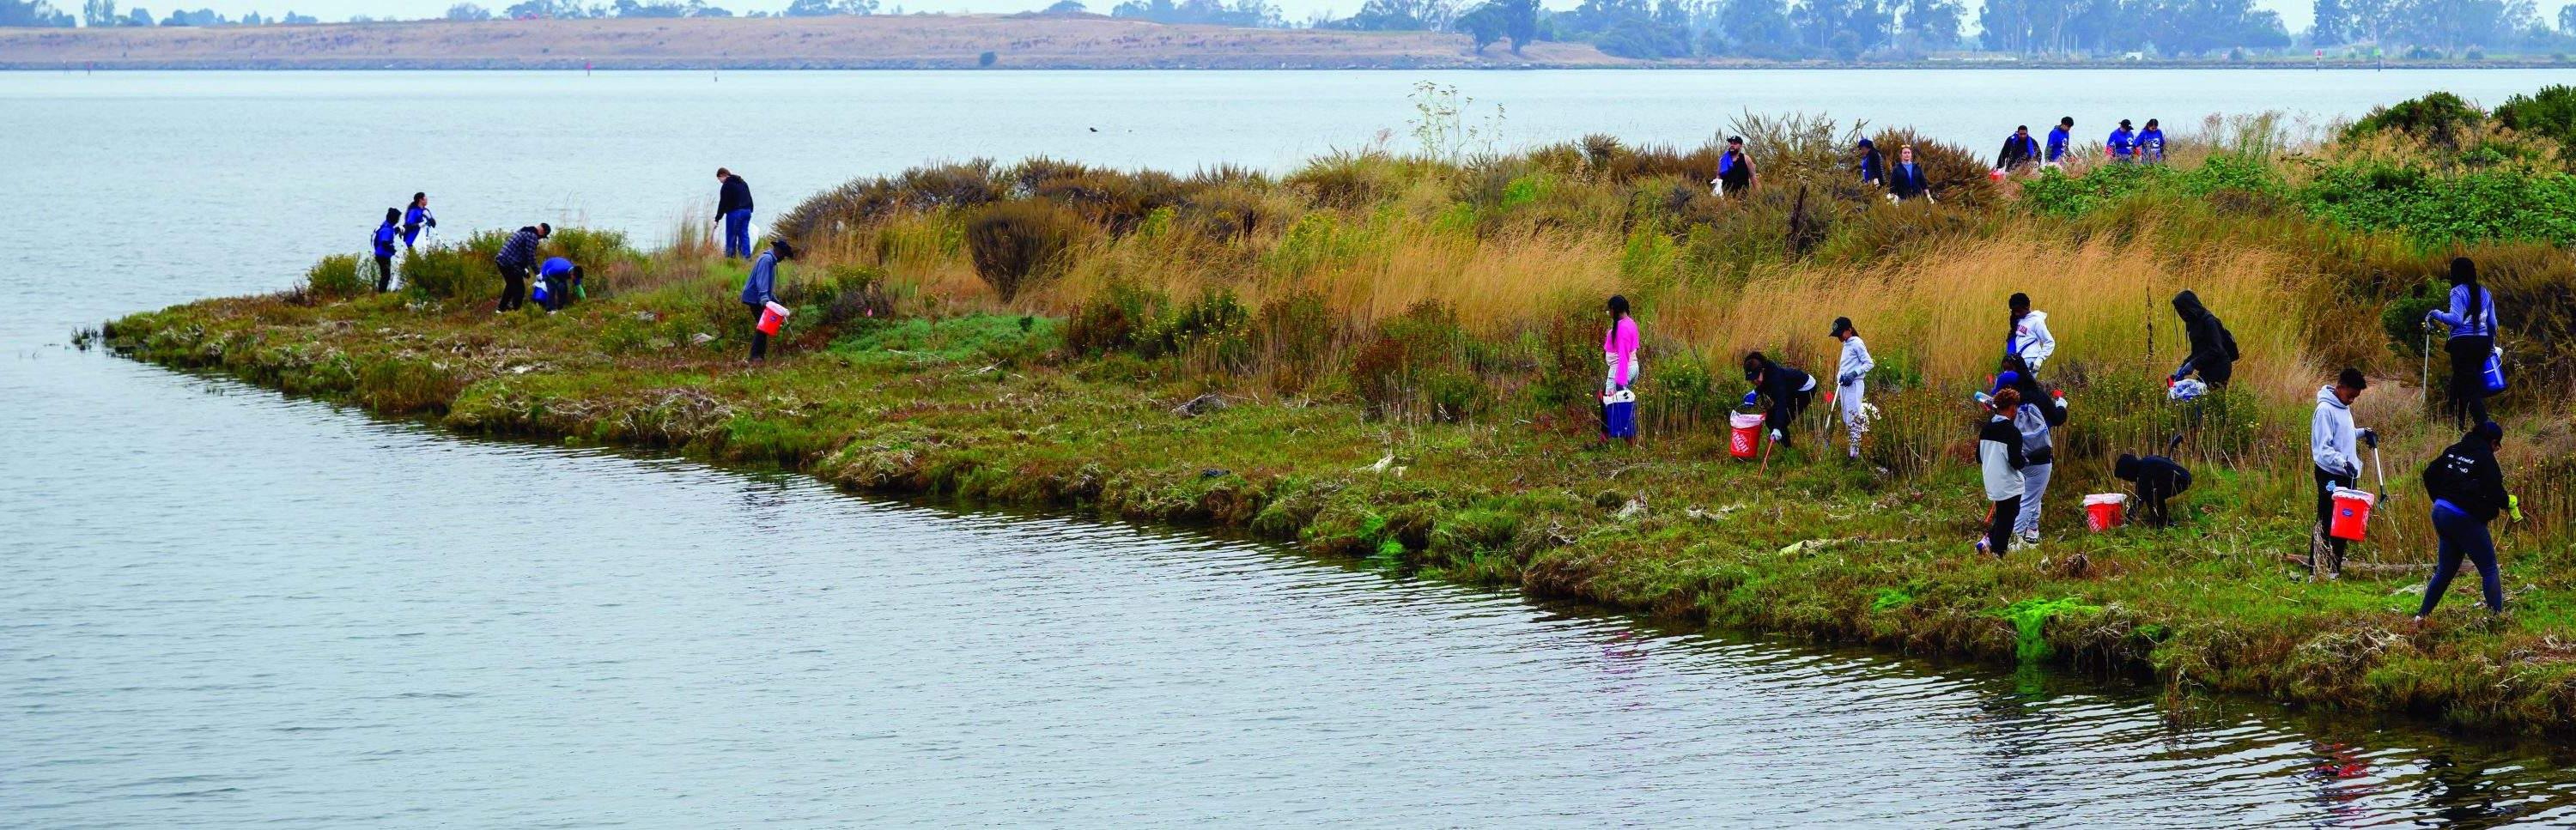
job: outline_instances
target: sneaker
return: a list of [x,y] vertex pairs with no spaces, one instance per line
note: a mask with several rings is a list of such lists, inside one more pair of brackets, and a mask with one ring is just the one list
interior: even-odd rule
[[2041,535],[2036,531],[2031,531],[2021,534],[2021,543],[2029,545],[2038,545],[2041,541]]
[[1974,544],[1974,551],[1978,554],[1982,555],[1989,552],[1989,541],[1982,539],[1978,539]]

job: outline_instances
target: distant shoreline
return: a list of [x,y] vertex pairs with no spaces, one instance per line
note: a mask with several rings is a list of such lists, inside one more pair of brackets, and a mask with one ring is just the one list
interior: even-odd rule
[[2311,59],[2152,61],[1946,60],[1890,62],[1707,60],[1645,61],[1613,57],[1583,43],[1537,42],[1516,57],[1501,43],[1477,54],[1463,34],[1259,29],[1163,24],[1090,15],[947,15],[743,19],[739,18],[451,21],[198,28],[0,29],[0,71],[425,71],[452,70],[564,71],[597,70],[1339,70],[1724,69],[1879,70],[2180,69],[2576,69],[2576,62],[2543,59],[2379,62]]

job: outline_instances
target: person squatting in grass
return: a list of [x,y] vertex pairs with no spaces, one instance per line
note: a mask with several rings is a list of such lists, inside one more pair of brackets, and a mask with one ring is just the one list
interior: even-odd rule
[[2464,557],[2479,569],[2484,601],[2493,614],[2505,610],[2497,557],[2488,525],[2500,514],[2510,510],[2519,518],[2518,506],[2505,489],[2501,469],[2493,454],[2503,438],[2503,429],[2493,421],[2482,421],[2425,468],[2421,479],[2432,502],[2431,517],[2439,539],[2437,563],[2413,621],[2421,626],[2447,591]]
[[2057,343],[2047,325],[2047,313],[2032,309],[2030,296],[2017,292],[2008,297],[2009,325],[2004,355],[2020,358],[2030,372],[2037,372],[2053,354]]
[[2012,388],[2022,402],[2016,411],[2015,426],[2023,435],[2025,464],[2021,471],[2023,484],[2020,511],[2013,529],[2023,543],[2035,545],[2040,541],[2039,527],[2043,502],[2053,476],[2053,429],[2066,423],[2067,413],[2063,402],[2049,393],[2018,356],[2007,356],[1997,377],[1996,389]]
[[388,208],[382,224],[375,231],[372,238],[372,253],[377,269],[376,290],[380,293],[390,290],[393,275],[392,258],[395,253],[395,242],[398,236],[398,223],[402,215],[400,209]]
[[766,305],[775,301],[776,268],[778,263],[794,259],[795,251],[785,240],[773,238],[767,249],[754,259],[747,276],[745,285],[740,294],[740,300],[749,309],[753,323],[749,361],[764,361],[770,336],[759,329],[758,324]]
[[1774,362],[1760,351],[1747,353],[1742,362],[1745,379],[1756,387],[1746,395],[1745,403],[1749,406],[1766,397],[1769,402],[1766,417],[1770,441],[1776,445],[1793,446],[1790,424],[1812,404],[1817,383],[1814,377],[1798,369]]
[[2488,392],[2484,375],[2485,362],[2491,357],[2497,330],[2492,294],[2479,283],[2474,262],[2465,256],[2451,260],[2448,280],[2452,286],[2449,296],[2449,308],[2430,310],[2425,319],[2427,325],[2438,322],[2449,328],[2449,336],[2445,344],[2452,373],[2448,408],[2454,416],[2455,428],[2464,428],[2468,424],[2485,422],[2489,419],[2485,399]]
[[1603,348],[1607,368],[1602,394],[1603,439],[1617,438],[1632,444],[1635,440],[1635,425],[1632,415],[1624,425],[1613,423],[1609,397],[1628,390],[1637,377],[1638,370],[1637,355],[1640,337],[1638,327],[1631,315],[1629,302],[1623,295],[1613,295],[1606,301],[1611,324],[1606,333]]
[[2023,448],[2024,437],[2015,424],[2021,401],[2019,389],[2005,387],[1994,393],[1989,404],[1990,416],[1980,429],[1978,451],[1984,486],[1990,509],[1985,536],[1974,547],[1980,553],[1991,553],[1999,558],[2008,554],[2013,538],[2013,528],[2020,512],[2023,484],[2020,473],[2027,463]]
[[1859,459],[1862,438],[1867,429],[1868,414],[1865,407],[1866,377],[1876,366],[1865,344],[1849,317],[1837,317],[1832,324],[1831,335],[1842,343],[1837,370],[1837,386],[1835,402],[1848,434],[1849,443],[1847,458]]
[[536,256],[540,243],[551,234],[551,226],[545,222],[532,226],[524,226],[507,238],[494,260],[504,281],[503,291],[495,313],[504,313],[521,307],[526,297],[529,277],[537,264]]
[[2359,480],[2358,446],[2366,444],[2375,448],[2377,439],[2374,431],[2355,428],[2349,405],[2367,388],[2367,380],[2357,368],[2345,367],[2335,383],[2320,387],[2312,420],[2311,450],[2316,488],[2316,522],[2312,537],[2322,544],[2312,543],[2309,564],[2312,576],[2321,572],[2328,578],[2340,578],[2347,542],[2331,534],[2335,490],[2350,487]]
[[402,219],[402,242],[407,251],[413,248],[422,229],[437,227],[437,221],[428,208],[428,201],[425,192],[416,192],[409,205],[404,211]]
[[751,256],[749,228],[753,207],[752,197],[746,182],[739,176],[722,167],[715,173],[720,182],[720,192],[715,221],[723,225],[723,248],[726,259]]
[[2189,470],[2168,457],[2160,455],[2139,456],[2123,453],[2114,463],[2114,476],[2135,485],[2137,497],[2130,507],[2131,513],[2152,528],[2167,528],[2171,523],[2167,501],[2190,488],[2192,478]]
[[546,295],[540,303],[549,313],[559,311],[572,303],[583,277],[583,269],[564,257],[553,257],[545,260],[537,271]]

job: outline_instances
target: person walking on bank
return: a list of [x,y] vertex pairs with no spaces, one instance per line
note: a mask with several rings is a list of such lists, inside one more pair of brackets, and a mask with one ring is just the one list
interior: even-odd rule
[[2044,165],[2050,167],[2060,166],[2067,157],[2071,147],[2071,131],[2075,122],[2070,115],[2061,118],[2056,127],[2051,130],[2046,139]]
[[2312,423],[2311,450],[2316,488],[2316,523],[2313,533],[2319,544],[2312,544],[2310,562],[2311,576],[2321,573],[2328,578],[2340,578],[2347,542],[2330,534],[2335,490],[2350,487],[2359,480],[2358,446],[2365,444],[2376,447],[2376,433],[2355,427],[2349,406],[2367,387],[2366,377],[2356,368],[2346,367],[2340,373],[2336,383],[2320,387]]
[[1938,203],[1932,196],[1925,172],[1916,162],[1913,148],[1909,144],[1899,149],[1897,164],[1889,172],[1888,184],[1891,198],[1899,202],[1914,198],[1921,198],[1928,202]]
[[720,182],[719,202],[716,208],[717,220],[724,226],[724,257],[730,258],[751,256],[749,228],[753,207],[752,197],[746,182],[739,176],[722,167],[715,173]]
[[2114,474],[2116,478],[2130,482],[2136,487],[2137,499],[2130,510],[2151,528],[2164,528],[2171,524],[2166,501],[2187,490],[2192,481],[2189,470],[2168,457],[2160,455],[2139,456],[2124,453],[2115,461]]
[[[1638,327],[1630,314],[1630,303],[1624,296],[1614,295],[1607,301],[1607,309],[1612,319],[1603,346],[1607,371],[1602,395],[1603,433],[1605,441],[1615,437],[1633,445],[1636,431],[1633,408],[1627,410],[1626,418],[1612,419],[1612,397],[1628,391],[1638,374],[1637,355],[1640,339]],[[1633,405],[1633,397],[1627,403]]]
[[1857,168],[1862,182],[1867,185],[1883,187],[1885,178],[1884,161],[1871,139],[1861,138],[1857,144],[1858,157]]
[[428,208],[428,202],[425,192],[416,192],[402,216],[402,242],[407,251],[413,249],[422,228],[437,228],[437,221]]
[[495,313],[505,313],[524,306],[530,276],[537,263],[536,257],[540,243],[551,234],[551,226],[545,222],[532,226],[524,226],[508,237],[494,260],[504,281],[504,288]]
[[775,301],[776,268],[778,263],[792,260],[796,253],[784,239],[773,239],[767,249],[754,259],[739,300],[748,307],[754,324],[749,357],[751,361],[764,361],[770,336],[758,328],[761,315],[768,304]]
[[1835,403],[1846,428],[1849,440],[1847,457],[1856,460],[1860,457],[1861,440],[1867,429],[1867,416],[1865,407],[1866,377],[1876,364],[1849,317],[1838,317],[1833,321],[1831,335],[1842,343],[1838,365]]
[[2166,142],[2164,133],[2160,128],[2158,119],[2151,118],[2146,121],[2145,127],[2136,135],[2135,152],[2139,160],[2145,163],[2159,164],[2165,161]]
[[2006,138],[1997,158],[1996,168],[2011,173],[2036,162],[2042,152],[2037,140],[2029,133],[2027,125],[2019,125],[2015,132]]
[[2485,399],[2488,392],[2484,374],[2485,363],[2492,357],[2497,328],[2491,294],[2479,282],[2473,260],[2458,256],[2451,261],[2449,279],[2451,286],[2448,310],[2436,309],[2427,313],[2426,324],[2438,322],[2448,327],[2450,334],[2445,345],[2452,371],[2449,408],[2455,416],[2455,429],[2489,420]]
[[2008,297],[2009,327],[2005,355],[2022,359],[2028,372],[2033,373],[2040,369],[2052,355],[2057,344],[2047,325],[2047,313],[2032,309],[2029,295],[2017,292]]
[[2437,563],[2413,622],[2420,627],[2445,595],[2464,558],[2479,569],[2484,600],[2492,614],[2504,612],[2504,601],[2496,552],[2488,526],[2500,514],[2512,509],[2519,516],[2512,497],[2506,492],[2500,466],[2493,455],[2504,434],[2500,426],[2492,421],[2482,421],[2425,468],[2421,478],[2433,503],[2431,514],[2439,540]]
[[2007,387],[1995,392],[1991,400],[1991,414],[1980,429],[1978,450],[1986,497],[1990,504],[1990,514],[1985,537],[1976,543],[1976,551],[2002,557],[2008,553],[2013,539],[2012,529],[2020,512],[2023,482],[2020,473],[2026,462],[2023,452],[2023,438],[2015,423],[2021,401],[2019,390]]
[[2053,475],[2053,428],[2066,422],[2064,409],[2022,365],[2019,358],[2007,357],[2004,362],[2008,368],[1997,375],[1995,392],[2012,389],[2021,402],[2016,408],[2014,423],[2023,443],[2024,466],[2020,469],[2022,487],[2018,513],[2011,528],[2024,544],[2035,545],[2040,542],[2039,526],[2044,499]]
[[2168,380],[2176,382],[2197,372],[2200,380],[2212,391],[2225,387],[2232,377],[2232,365],[2240,356],[2235,339],[2219,319],[2204,306],[2193,291],[2183,290],[2172,299],[2172,306],[2185,327],[2190,353]]
[[1758,182],[1758,173],[1754,164],[1744,149],[1744,141],[1739,135],[1727,139],[1727,149],[1720,158],[1718,176],[1715,182],[1719,189],[1719,195],[1727,197],[1739,197],[1747,194]]
[[398,223],[401,218],[401,210],[388,207],[382,224],[375,230],[372,240],[372,253],[377,269],[376,290],[380,293],[390,290],[393,275],[392,258],[395,254],[395,243],[399,234]]
[[1793,446],[1790,425],[1812,402],[1816,385],[1815,377],[1798,369],[1774,362],[1760,351],[1747,353],[1742,362],[1745,379],[1756,387],[1746,395],[1746,405],[1751,405],[1759,398],[1768,398],[1770,402],[1766,417],[1770,440],[1776,445]]
[[2129,119],[2122,119],[2116,128],[2106,140],[2106,152],[2109,159],[2115,162],[2129,162],[2135,160],[2136,137]]

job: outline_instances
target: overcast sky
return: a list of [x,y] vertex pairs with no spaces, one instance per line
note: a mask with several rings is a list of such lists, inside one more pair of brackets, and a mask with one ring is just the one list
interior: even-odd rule
[[[271,17],[290,10],[334,22],[355,15],[404,18],[433,17],[458,0],[176,0],[120,0],[120,8],[144,7],[159,15],[173,8],[210,8],[230,18],[254,10]],[[898,5],[907,11],[1013,12],[1034,10],[1050,4],[1054,0],[879,0],[887,11]],[[1291,21],[1302,21],[1319,11],[1341,16],[1357,10],[1362,0],[1273,0]],[[2291,31],[2307,28],[2312,16],[2312,0],[2255,0],[2257,7],[2280,12]],[[757,10],[783,10],[788,0],[709,0],[713,4],[739,13]],[[2544,20],[2554,21],[2559,7],[2572,0],[2541,0],[2539,6]],[[1085,0],[1095,12],[1104,12],[1118,0]],[[78,13],[80,6],[78,0],[53,0],[53,5]],[[473,0],[496,11],[515,0]],[[1575,0],[1544,0],[1549,8],[1570,8]],[[1967,0],[1972,11],[1978,0]]]

